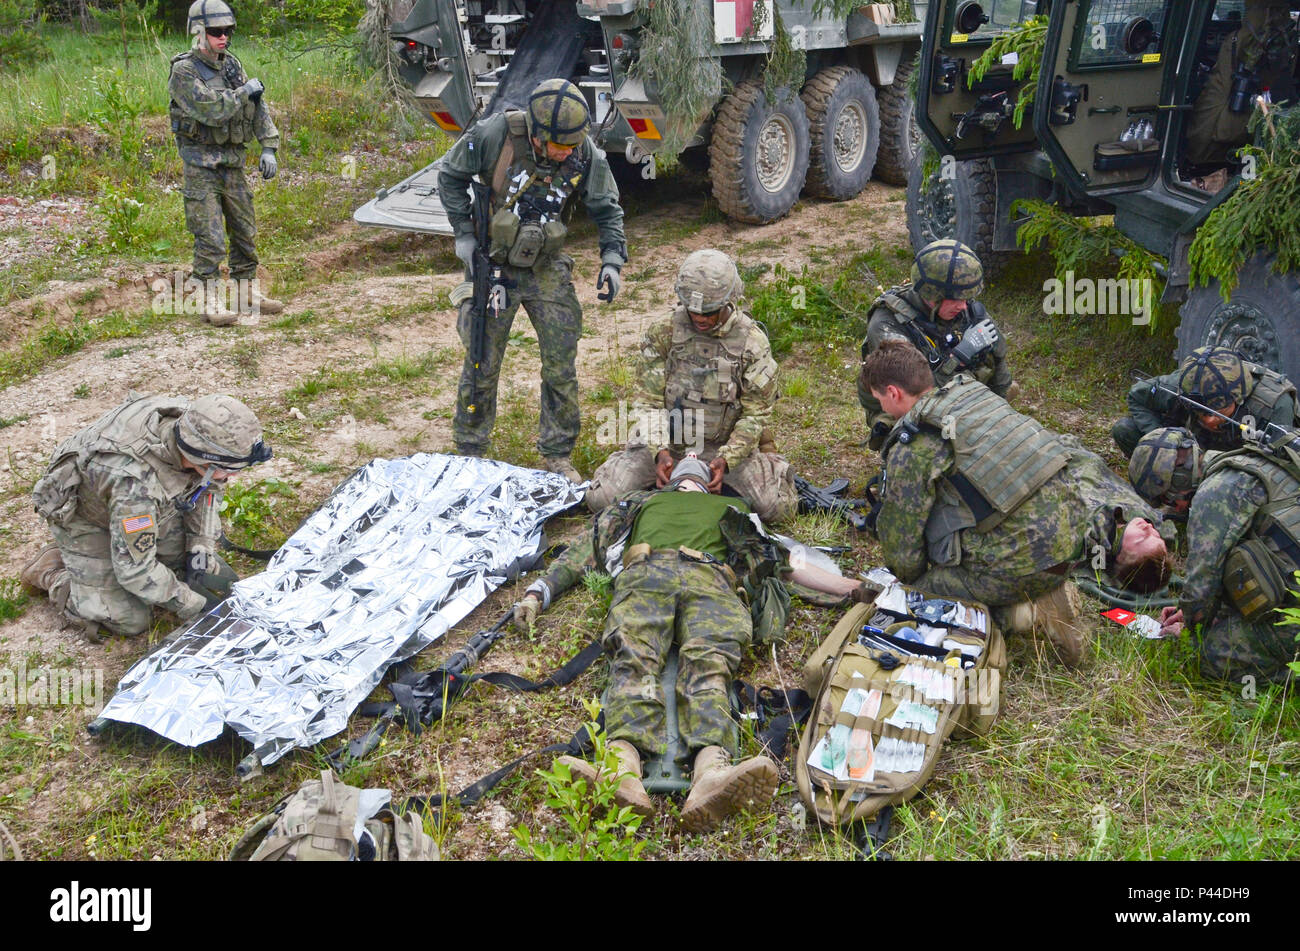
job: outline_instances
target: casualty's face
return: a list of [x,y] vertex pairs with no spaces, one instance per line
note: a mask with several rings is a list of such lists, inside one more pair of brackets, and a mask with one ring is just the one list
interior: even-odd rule
[[1126,555],[1127,561],[1138,562],[1148,559],[1163,556],[1166,551],[1165,541],[1154,525],[1145,519],[1139,517],[1131,520],[1126,524],[1121,541],[1121,549]]

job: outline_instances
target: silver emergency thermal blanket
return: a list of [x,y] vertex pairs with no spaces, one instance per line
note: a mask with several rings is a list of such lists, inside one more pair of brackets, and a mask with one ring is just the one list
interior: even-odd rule
[[264,572],[235,584],[231,598],[181,629],[176,640],[135,664],[125,675],[101,716],[142,726],[190,747],[217,738],[226,724],[253,745],[256,756],[265,766],[297,747],[314,744],[341,731],[355,707],[377,686],[387,667],[420,651],[464,618],[494,590],[541,554],[545,519],[581,501],[583,490],[562,476],[484,459],[423,454],[400,459],[373,461],[340,486],[272,558]]

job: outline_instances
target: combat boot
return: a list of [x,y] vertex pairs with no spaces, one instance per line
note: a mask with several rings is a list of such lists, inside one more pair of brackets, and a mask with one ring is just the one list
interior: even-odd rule
[[264,295],[255,290],[251,292],[248,304],[250,313],[272,315],[281,313],[284,309],[284,302]]
[[[638,751],[628,741],[616,740],[609,743],[609,750],[615,754],[619,762],[616,774],[621,780],[615,794],[615,801],[619,807],[628,807],[635,813],[644,817],[653,816],[654,807],[641,781],[641,765]],[[569,766],[571,774],[585,779],[592,788],[599,777],[597,768],[588,761],[565,755],[556,760]]]
[[995,614],[998,618],[1004,634],[1030,634],[1033,630],[1035,614],[1034,603],[1030,601],[1023,601],[995,610]]
[[1034,599],[1032,603],[1034,614],[1034,627],[1043,631],[1055,648],[1062,663],[1067,667],[1078,667],[1084,659],[1086,644],[1086,632],[1079,620],[1081,608],[1081,599],[1077,586],[1070,581]]
[[715,828],[722,820],[749,805],[770,800],[775,794],[780,776],[776,766],[767,756],[752,757],[732,766],[727,752],[719,746],[709,746],[700,750],[695,759],[691,788],[680,814],[681,825],[688,832],[704,832]]
[[543,457],[543,467],[546,471],[562,475],[571,482],[577,484],[585,481],[577,469],[573,466],[570,456],[566,454],[562,456]]
[[20,582],[35,593],[50,592],[59,573],[65,571],[64,563],[57,545],[51,544],[41,549],[37,554],[20,572]]
[[202,319],[214,326],[222,327],[235,324],[238,319],[238,313],[227,308],[225,298],[225,282],[219,279],[205,280],[204,305]]

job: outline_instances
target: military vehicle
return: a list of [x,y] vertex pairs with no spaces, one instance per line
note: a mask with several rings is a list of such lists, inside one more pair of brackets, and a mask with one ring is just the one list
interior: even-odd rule
[[[772,221],[788,213],[801,192],[841,200],[857,196],[874,173],[885,181],[903,185],[919,140],[908,82],[919,49],[920,21],[889,22],[891,13],[922,16],[927,3],[869,5],[838,18],[828,11],[834,0],[778,0],[776,7],[792,47],[806,51],[806,68],[800,95],[767,97],[762,77],[776,29],[772,0],[658,0],[676,4],[713,30],[703,46],[725,77],[704,115],[681,120],[695,130],[682,161],[709,168],[713,191],[723,211],[736,220],[755,223]],[[401,74],[423,112],[445,132],[457,137],[476,120],[506,108],[522,108],[529,91],[541,80],[558,77],[573,81],[587,96],[597,142],[622,170],[650,178],[654,156],[664,145],[664,126],[666,118],[654,75],[640,75],[637,64],[647,25],[646,0],[418,0],[390,30]],[[451,234],[436,193],[437,162],[383,192],[353,215],[360,224]]]
[[[917,119],[925,135],[948,161],[915,164],[909,182],[907,207],[910,238],[917,248],[938,237],[953,237],[969,245],[994,266],[1016,247],[1011,205],[1016,198],[1039,198],[1077,216],[1114,215],[1114,225],[1136,243],[1167,260],[1165,302],[1181,303],[1176,358],[1210,343],[1235,348],[1248,358],[1300,379],[1300,286],[1294,273],[1276,274],[1270,266],[1271,256],[1261,252],[1244,264],[1230,302],[1223,302],[1218,285],[1189,287],[1188,250],[1200,225],[1251,170],[1230,148],[1208,163],[1195,125],[1205,106],[1212,112],[1230,100],[1231,112],[1248,117],[1262,84],[1237,58],[1259,6],[1254,0],[994,0],[987,7],[971,0],[934,0],[927,11],[918,80]],[[1013,78],[1014,61],[997,64],[975,84],[967,84],[971,66],[994,37],[1039,12],[1049,15],[1045,48],[1037,82],[1031,120],[1016,129],[1010,114],[1022,84]],[[1220,191],[1208,191],[1216,173],[1228,183]]]

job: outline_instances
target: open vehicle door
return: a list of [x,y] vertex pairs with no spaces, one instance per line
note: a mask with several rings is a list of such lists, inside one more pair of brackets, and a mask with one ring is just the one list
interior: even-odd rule
[[936,0],[929,5],[923,39],[923,50],[917,93],[917,121],[941,152],[963,160],[1037,149],[1031,124],[1026,120],[1018,130],[1011,119],[1022,83],[1013,79],[1014,54],[990,69],[979,82],[970,83],[970,68],[998,34],[1031,18],[1043,3],[1038,0],[990,0],[986,5],[970,0]]
[[1098,196],[1140,190],[1150,185],[1160,169],[1163,141],[1169,129],[1170,109],[1161,106],[1169,101],[1165,28],[1173,0],[1053,0],[1034,110],[1033,130],[1066,185],[1081,195]]

